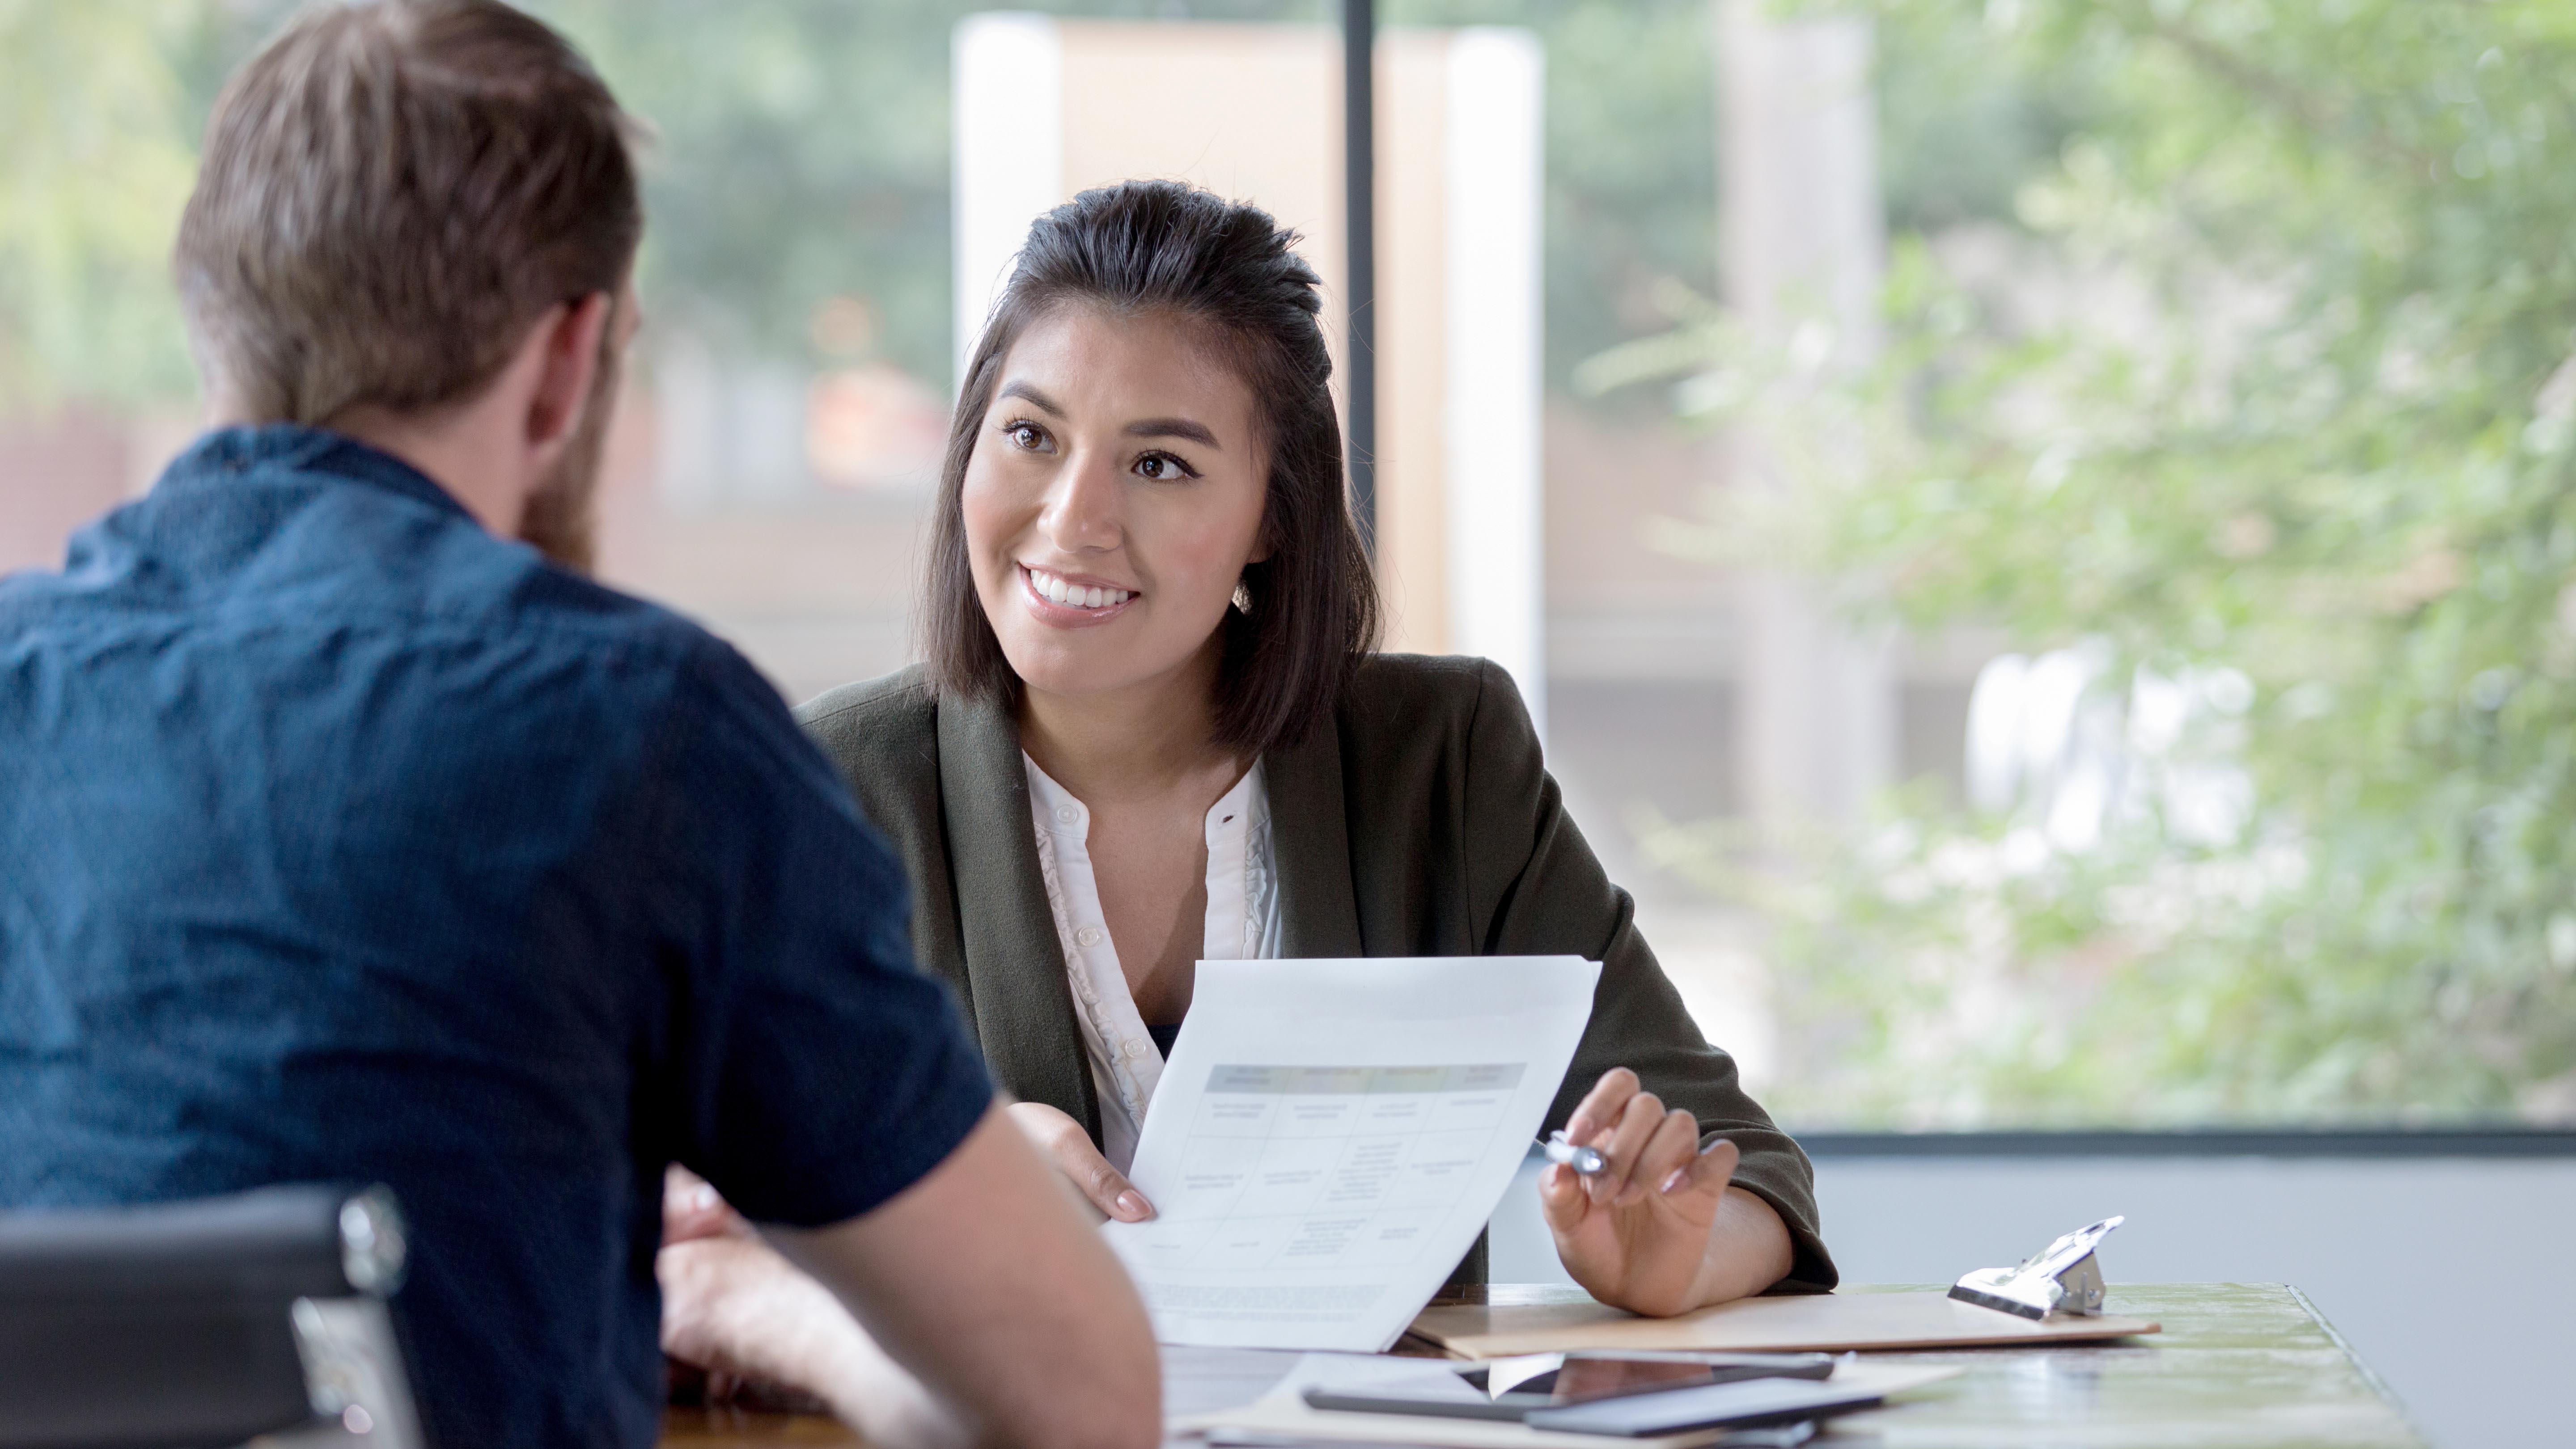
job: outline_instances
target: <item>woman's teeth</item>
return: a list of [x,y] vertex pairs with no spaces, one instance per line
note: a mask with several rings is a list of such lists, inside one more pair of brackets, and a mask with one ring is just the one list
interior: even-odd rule
[[1072,607],[1097,609],[1123,603],[1133,596],[1129,591],[1114,588],[1088,587],[1070,584],[1061,577],[1042,570],[1027,567],[1026,572],[1033,588],[1042,596],[1057,604]]

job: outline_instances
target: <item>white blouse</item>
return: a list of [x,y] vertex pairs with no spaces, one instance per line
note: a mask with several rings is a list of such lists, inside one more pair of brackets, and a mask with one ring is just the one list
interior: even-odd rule
[[[1040,870],[1063,953],[1101,1115],[1104,1156],[1123,1173],[1129,1169],[1143,1121],[1165,1063],[1131,995],[1106,924],[1087,844],[1090,810],[1024,754]],[[1205,816],[1206,904],[1201,959],[1276,959],[1280,951],[1281,927],[1263,768],[1258,762]]]

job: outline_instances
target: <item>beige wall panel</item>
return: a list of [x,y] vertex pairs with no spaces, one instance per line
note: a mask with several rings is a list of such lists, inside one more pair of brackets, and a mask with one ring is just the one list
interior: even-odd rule
[[1064,107],[1062,171],[1066,194],[1127,178],[1184,178],[1230,199],[1252,202],[1303,235],[1299,253],[1318,271],[1328,292],[1329,330],[1339,371],[1346,253],[1341,192],[1338,40],[1332,31],[1308,26],[1131,23],[1068,21],[1060,24]]
[[[1345,266],[1339,36],[1324,26],[1060,22],[1063,111],[1061,146],[1064,193],[1128,178],[1172,176],[1260,206],[1305,237],[1299,248],[1325,284],[1325,326],[1339,382],[1346,376]],[[1446,34],[1394,31],[1381,38],[1379,60],[1379,464],[1380,570],[1389,608],[1388,648],[1437,652],[1444,647],[1446,594],[1442,429]]]
[[1448,37],[1443,33],[1399,30],[1382,36],[1379,48],[1378,234],[1379,456],[1379,571],[1389,607],[1388,649],[1432,653],[1447,652],[1447,533],[1443,407],[1446,394],[1446,194]]

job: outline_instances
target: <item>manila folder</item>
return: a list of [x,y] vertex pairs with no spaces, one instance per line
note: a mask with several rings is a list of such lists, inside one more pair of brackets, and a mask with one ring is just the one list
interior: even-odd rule
[[1748,1298],[1668,1318],[1641,1317],[1598,1303],[1577,1289],[1546,1291],[1496,1287],[1489,1304],[1435,1300],[1416,1317],[1409,1332],[1455,1358],[1477,1359],[1574,1350],[1618,1350],[1758,1352],[1842,1352],[2089,1341],[2159,1332],[2158,1323],[2130,1316],[2053,1314],[2035,1321],[1951,1299],[1941,1292],[1864,1292]]

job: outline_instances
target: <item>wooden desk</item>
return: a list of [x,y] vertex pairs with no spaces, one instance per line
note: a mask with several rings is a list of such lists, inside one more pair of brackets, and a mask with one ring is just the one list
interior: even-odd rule
[[666,1410],[660,1443],[664,1449],[780,1449],[785,1446],[836,1446],[846,1449],[865,1449],[857,1433],[830,1417],[752,1412],[721,1408],[708,1409],[673,1407]]
[[[2154,1336],[2099,1344],[1872,1354],[1872,1362],[1959,1366],[1962,1375],[1913,1393],[1899,1406],[1837,1419],[1841,1435],[1876,1437],[1886,1449],[2010,1449],[2014,1446],[2081,1446],[2085,1449],[2289,1449],[2293,1446],[2335,1446],[2339,1449],[2426,1449],[2427,1442],[2379,1381],[2295,1288],[2274,1284],[2111,1285],[2105,1311],[2157,1320],[2164,1331]],[[1539,1285],[1493,1285],[1483,1296],[1492,1303],[1580,1301],[1579,1290]],[[1847,1286],[1845,1292],[1943,1291],[1944,1285]]]
[[[1903,1406],[1838,1419],[1839,1436],[1874,1436],[1883,1449],[1986,1449],[2070,1445],[2090,1449],[2276,1449],[2330,1445],[2342,1449],[2426,1449],[2427,1442],[2373,1375],[2293,1287],[2260,1284],[2113,1285],[2109,1309],[2158,1319],[2165,1330],[2154,1338],[2094,1346],[1976,1349],[1873,1356],[1886,1362],[1958,1365],[1964,1374],[1916,1393]],[[753,1449],[784,1445],[858,1445],[855,1435],[826,1419],[675,1409],[666,1417],[664,1444],[672,1449]],[[1575,1290],[1536,1285],[1494,1285],[1485,1295],[1490,1302],[1560,1301]],[[1924,1284],[1844,1291],[1922,1291]]]

